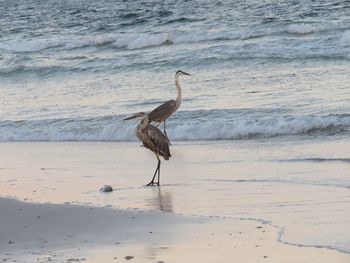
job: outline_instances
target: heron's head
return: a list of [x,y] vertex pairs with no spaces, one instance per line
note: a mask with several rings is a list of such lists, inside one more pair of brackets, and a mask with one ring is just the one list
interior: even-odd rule
[[132,116],[128,117],[122,120],[128,120],[137,118],[140,119],[145,119],[143,118],[147,117],[147,113],[146,115],[144,112],[140,112]]
[[191,74],[185,72],[181,70],[179,70],[178,72],[177,70],[175,77],[178,77],[182,75],[190,76]]

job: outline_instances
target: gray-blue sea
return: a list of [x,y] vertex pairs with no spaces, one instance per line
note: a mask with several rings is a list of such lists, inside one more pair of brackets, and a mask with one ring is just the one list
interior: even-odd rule
[[[180,196],[178,188],[168,185],[168,190],[189,206],[175,211],[185,214],[192,210],[210,216],[236,216],[275,221],[290,234],[298,234],[298,239],[289,242],[294,245],[322,247],[350,253],[350,148],[350,53],[350,1],[287,1],[267,0],[175,1],[49,0],[1,0],[0,5],[0,142],[14,141],[99,141],[122,142],[138,140],[133,132],[137,122],[124,122],[123,118],[140,111],[149,112],[164,101],[176,98],[175,71],[182,70],[192,74],[188,77],[183,76],[180,80],[183,100],[180,108],[167,122],[167,132],[175,150],[173,159],[184,162],[197,158],[192,156],[181,159],[181,147],[203,147],[208,154],[198,150],[200,162],[230,167],[222,178],[207,178],[193,179],[200,187],[201,191],[187,190],[201,197],[213,192],[214,211],[207,209],[202,199],[194,209],[185,197],[192,194]],[[247,197],[246,192],[254,194],[267,202],[251,203],[243,198],[241,204],[220,206],[221,193],[230,198],[237,188],[242,189],[238,196]],[[275,192],[281,193],[285,186],[293,186],[299,200],[295,201],[289,187],[283,202],[268,197]],[[273,219],[277,213],[290,213],[292,221],[282,223]],[[310,230],[307,235],[293,230],[297,223]],[[272,191],[261,192],[261,186],[274,186]],[[242,171],[245,165],[251,179],[246,179]],[[138,197],[132,191],[125,194],[131,198]],[[234,155],[238,147],[245,156]],[[166,182],[166,167],[162,171]]]
[[180,110],[169,121],[169,134],[173,140],[194,140],[245,139],[260,137],[290,136],[325,137],[349,136],[350,126],[350,1],[109,1],[74,0],[60,1],[0,1],[0,141],[59,141],[63,140],[78,141],[113,141],[136,140],[133,131],[134,124],[119,122],[125,115],[140,111],[149,111],[164,101],[175,98],[174,74],[179,69],[191,73],[193,77],[180,79],[184,99]]

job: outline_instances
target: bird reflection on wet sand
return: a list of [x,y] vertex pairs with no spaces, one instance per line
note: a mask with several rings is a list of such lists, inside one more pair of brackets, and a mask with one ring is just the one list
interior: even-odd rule
[[152,189],[152,190],[154,193],[155,194],[154,197],[149,199],[149,205],[151,208],[159,210],[164,212],[171,213],[173,212],[172,196],[170,192],[164,191],[162,191],[160,186],[156,186],[158,187]]

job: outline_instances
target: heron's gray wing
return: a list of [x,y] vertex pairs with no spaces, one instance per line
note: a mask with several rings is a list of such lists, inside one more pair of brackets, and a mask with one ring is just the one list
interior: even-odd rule
[[149,125],[148,130],[148,134],[152,142],[159,151],[160,155],[164,157],[167,161],[171,155],[170,152],[168,139],[166,137],[160,130],[152,125]]
[[149,121],[157,122],[161,122],[168,118],[175,110],[176,108],[176,103],[173,99],[162,104],[153,110],[148,114]]

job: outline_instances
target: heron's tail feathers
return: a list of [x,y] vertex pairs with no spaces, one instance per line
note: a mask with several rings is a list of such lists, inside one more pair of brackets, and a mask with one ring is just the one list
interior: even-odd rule
[[170,156],[171,158],[170,148],[169,150],[169,145],[167,145],[166,149],[163,149],[165,150],[161,152],[161,157],[162,155],[165,160],[169,160]]

